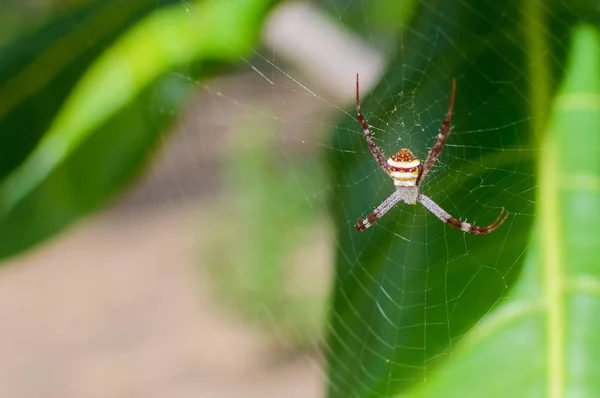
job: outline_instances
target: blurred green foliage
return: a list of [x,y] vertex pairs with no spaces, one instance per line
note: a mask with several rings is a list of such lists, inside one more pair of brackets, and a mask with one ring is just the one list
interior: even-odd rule
[[360,34],[372,46],[378,47],[384,54],[393,54],[401,49],[401,32],[411,20],[417,7],[418,1],[414,0],[365,0],[349,3],[345,0],[319,0],[319,4],[323,10],[329,13],[332,18],[340,20],[350,29]]
[[[55,233],[79,217],[97,208],[131,181],[192,94],[196,81],[215,71],[215,64],[225,66],[237,63],[252,49],[265,15],[272,2],[265,0],[200,1],[183,5],[178,1],[135,0],[131,1],[109,0],[94,2],[61,15],[36,31],[4,47],[0,64],[0,208],[0,257],[12,255]],[[211,63],[210,69],[202,66]]]

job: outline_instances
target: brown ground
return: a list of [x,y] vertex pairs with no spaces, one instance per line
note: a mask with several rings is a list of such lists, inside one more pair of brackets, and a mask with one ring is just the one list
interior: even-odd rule
[[[209,116],[190,117],[159,157],[151,174],[115,206],[80,223],[30,252],[11,260],[0,269],[0,397],[22,398],[213,397],[318,397],[322,395],[323,376],[319,360],[310,353],[285,354],[271,335],[248,326],[218,306],[210,292],[208,279],[202,271],[201,237],[198,233],[198,212],[202,212],[202,200],[214,200],[218,187],[218,154],[211,139],[226,133],[231,101],[219,102],[216,82],[199,102]],[[291,114],[279,116],[281,122],[292,129],[284,143],[299,144],[302,140],[295,118],[304,120],[316,103],[294,104],[307,96],[291,92],[289,98],[260,83]],[[245,93],[236,92],[232,98],[243,104],[261,97],[255,87]],[[235,87],[252,87],[236,82]]]
[[233,397],[316,397],[320,395],[321,379],[318,361],[307,354],[287,358],[279,352],[271,337],[243,324],[217,306],[212,300],[207,281],[198,270],[193,231],[196,227],[191,207],[177,207],[142,216],[127,217],[109,212],[82,224],[50,243],[23,257],[13,260],[0,271],[0,397]]

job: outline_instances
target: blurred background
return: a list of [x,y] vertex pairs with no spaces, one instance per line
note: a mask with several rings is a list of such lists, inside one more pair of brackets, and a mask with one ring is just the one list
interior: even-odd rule
[[[288,78],[290,71],[311,86],[330,80],[343,57],[374,56],[363,64],[365,90],[380,66],[375,56],[338,30],[338,40],[348,48],[319,66],[289,64],[283,72],[273,59],[244,64],[241,51],[233,62],[222,63],[218,55],[166,73],[166,82],[139,102],[140,108],[112,118],[121,126],[114,137],[102,138],[103,128],[93,128],[79,154],[60,158],[64,168],[48,178],[47,188],[33,189],[33,202],[26,199],[2,245],[5,258],[0,277],[0,397],[318,397],[324,394],[323,360],[320,351],[333,263],[333,231],[324,205],[328,191],[321,155],[324,134],[341,112],[339,108],[352,100],[352,77],[344,92],[330,83],[326,105]],[[4,177],[41,141],[82,74],[135,24],[168,8],[194,19],[195,6],[183,1],[52,1],[4,2],[0,6],[0,60],[3,91],[15,96],[3,106]],[[312,17],[324,29],[335,29],[312,9],[301,4],[302,19],[283,9],[247,40],[273,58],[282,39],[297,32],[285,32],[285,25],[310,23]],[[94,168],[105,174],[88,178],[111,180],[119,173],[128,173],[125,180],[95,188],[77,179],[72,170]],[[137,150],[119,149],[127,129],[135,129],[140,116],[158,131],[150,138],[135,135],[128,141]],[[306,45],[294,55],[322,46],[322,31],[297,39]],[[86,159],[98,152],[114,166],[100,166]],[[170,93],[186,103],[152,101]],[[265,2],[261,15],[275,3]],[[65,188],[65,180],[72,178],[72,186]],[[61,202],[57,208],[44,200]],[[17,144],[10,134],[20,135]]]
[[[595,202],[598,112],[582,115],[560,111],[589,107],[600,92],[596,54],[600,8],[595,2],[455,0],[445,2],[380,0],[343,1],[205,0],[11,0],[0,3],[0,267],[0,397],[386,397],[416,386],[433,386],[439,364],[454,356],[460,341],[509,299],[513,290],[538,304],[546,262],[536,256],[540,241],[533,231],[538,215],[571,228],[563,252],[593,259],[593,226]],[[423,188],[451,214],[486,226],[505,207],[512,215],[494,234],[483,239],[450,229],[420,206],[400,206],[368,232],[358,235],[353,224],[390,194],[392,186],[373,160],[355,118],[356,76],[358,72],[363,107],[376,141],[388,154],[406,146],[424,159],[447,112],[450,81],[458,82],[452,136]],[[544,210],[538,196],[556,197],[539,178],[550,132],[557,134],[563,158],[574,159],[559,171],[571,175],[571,166],[590,166],[585,178],[574,178],[562,213]],[[453,389],[441,384],[440,392],[468,390],[476,396],[487,396],[489,374],[499,376],[521,369],[490,357],[503,370],[474,378],[482,384],[481,390],[466,377],[489,367],[473,360]],[[512,342],[544,341],[539,335],[523,332],[494,347],[499,354],[528,352]],[[580,102],[553,99],[559,89],[573,97],[585,92]],[[532,274],[520,279],[525,261]],[[581,194],[578,184],[594,188]]]

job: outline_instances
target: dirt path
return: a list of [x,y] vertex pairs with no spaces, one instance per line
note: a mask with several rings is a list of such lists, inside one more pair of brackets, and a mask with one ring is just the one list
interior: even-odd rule
[[153,212],[141,212],[129,217],[115,211],[89,219],[23,257],[11,260],[0,271],[0,397],[90,398],[147,397],[318,397],[322,388],[318,361],[306,354],[290,359],[283,358],[268,337],[225,314],[212,302],[205,279],[199,270],[194,230],[196,226],[194,211],[191,207],[174,206]]

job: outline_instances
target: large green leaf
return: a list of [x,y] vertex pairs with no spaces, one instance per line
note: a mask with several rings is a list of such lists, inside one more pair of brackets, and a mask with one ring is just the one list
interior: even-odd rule
[[505,397],[509,396],[594,397],[600,395],[600,321],[597,315],[600,311],[600,219],[597,215],[600,210],[600,80],[600,32],[584,25],[574,33],[570,67],[554,103],[552,117],[543,141],[542,154],[539,163],[540,185],[537,198],[538,214],[533,248],[529,252],[522,278],[509,298],[469,334],[444,372],[437,375],[416,395],[420,397]]
[[333,215],[339,230],[334,302],[331,313],[328,352],[331,397],[369,397],[390,396],[432,378],[463,336],[507,294],[514,285],[532,246],[530,239],[536,208],[536,168],[539,145],[537,132],[544,123],[550,98],[565,69],[570,30],[576,19],[574,11],[560,2],[509,2],[464,0],[437,2],[420,2],[411,25],[401,33],[397,54],[375,92],[363,101],[363,110],[386,154],[409,146],[422,160],[433,143],[446,111],[452,77],[458,81],[452,134],[440,160],[422,189],[452,215],[487,226],[504,206],[511,214],[507,222],[491,235],[480,237],[449,228],[420,206],[400,205],[374,227],[360,234],[353,229],[356,218],[369,212],[392,192],[393,186],[375,164],[354,118],[343,119],[334,138],[330,162],[335,184]]
[[[95,208],[116,192],[138,172],[142,163],[188,98],[195,85],[195,79],[202,77],[206,70],[193,74],[203,62],[234,63],[251,50],[263,18],[271,2],[266,0],[239,0],[227,1],[205,0],[188,9],[179,5],[159,9],[143,19],[121,36],[97,58],[78,80],[66,73],[67,78],[78,81],[73,89],[60,91],[57,101],[68,95],[58,112],[41,107],[44,117],[41,123],[32,126],[33,133],[29,134],[27,117],[22,111],[16,116],[10,113],[31,96],[48,89],[43,83],[20,79],[26,91],[30,82],[35,89],[19,102],[7,101],[0,109],[0,117],[14,118],[2,132],[4,152],[18,146],[19,152],[4,170],[12,170],[0,184],[0,257],[12,254],[59,230],[73,220]],[[39,129],[47,127],[38,143]],[[20,143],[20,134],[25,134],[27,143]],[[14,80],[9,80],[5,86],[15,85]],[[183,76],[174,71],[184,71]]]

